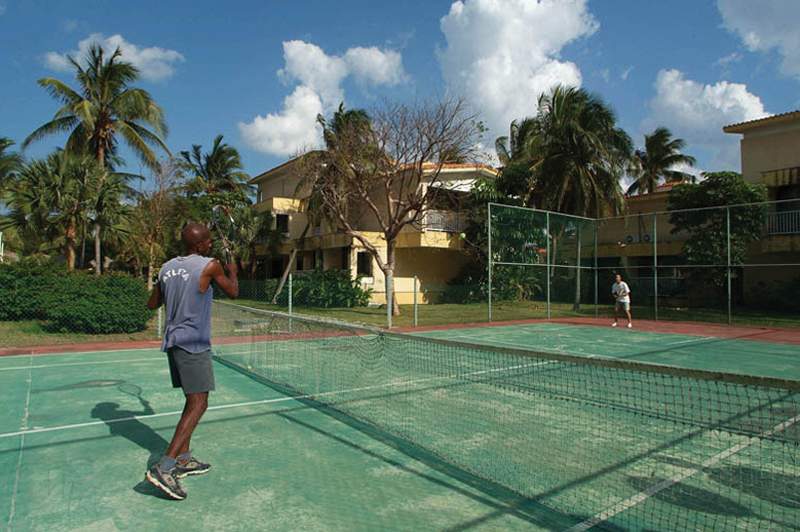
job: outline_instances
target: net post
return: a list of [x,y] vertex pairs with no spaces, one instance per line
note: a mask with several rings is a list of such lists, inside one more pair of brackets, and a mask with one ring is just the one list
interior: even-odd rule
[[288,276],[288,310],[289,318],[288,322],[289,332],[292,332],[292,321],[291,317],[293,308],[293,274],[290,272]]
[[550,254],[551,250],[550,217],[549,210],[546,214],[546,288],[546,306],[547,320],[551,319],[551,297],[550,292],[551,262],[551,258]]
[[418,291],[418,277],[415,275],[413,279],[413,326],[416,327],[418,326],[418,301],[417,297]]
[[598,261],[598,223],[597,219],[593,219],[594,233],[594,269],[594,295],[595,317],[599,318],[599,297],[598,286],[599,282]]
[[732,323],[732,297],[731,274],[731,231],[730,208],[729,205],[726,209],[726,224],[727,246],[727,321],[730,326]]
[[488,253],[488,282],[487,286],[488,300],[488,321],[492,322],[492,280],[493,266],[492,243],[491,210],[492,205],[490,201],[488,204],[487,218],[488,234],[488,245],[487,249]]
[[653,213],[653,261],[654,273],[653,278],[654,300],[654,317],[657,322],[658,319],[658,257],[657,259],[658,252],[657,239],[658,241],[657,232],[657,214]]
[[[387,312],[386,316],[387,322],[387,328],[391,329],[393,324],[392,323],[393,290],[389,289],[388,284],[385,279],[386,289],[386,306]],[[394,286],[393,281],[390,285]],[[389,275],[393,276],[393,272]]]

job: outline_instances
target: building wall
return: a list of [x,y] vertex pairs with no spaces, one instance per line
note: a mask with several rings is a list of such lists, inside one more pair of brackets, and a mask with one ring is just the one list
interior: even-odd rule
[[751,132],[745,132],[740,142],[741,154],[741,173],[749,181],[755,183],[761,183],[761,172],[786,168],[800,167],[800,121],[788,124],[781,124],[774,126],[767,126]]

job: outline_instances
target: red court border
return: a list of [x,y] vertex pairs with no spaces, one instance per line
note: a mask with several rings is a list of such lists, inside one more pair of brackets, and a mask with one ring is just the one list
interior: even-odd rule
[[[800,329],[786,329],[780,328],[731,326],[709,323],[669,321],[635,320],[633,330],[669,334],[678,334],[708,337],[738,339],[800,346]],[[138,341],[92,342],[62,345],[47,345],[27,347],[0,348],[0,356],[53,354],[92,351],[105,351],[139,349],[160,349],[161,340],[140,340]],[[393,328],[392,331],[408,333],[472,328],[479,327],[496,327],[542,323],[558,323],[610,327],[610,320],[605,318],[574,317],[576,318],[534,319],[494,322],[480,322],[414,327]],[[243,336],[238,337],[225,337],[214,339],[213,343],[220,344],[241,343]],[[628,331],[623,327],[619,332],[623,334]]]

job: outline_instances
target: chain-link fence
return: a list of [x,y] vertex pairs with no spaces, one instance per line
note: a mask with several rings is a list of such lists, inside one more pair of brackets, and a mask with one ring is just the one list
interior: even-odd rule
[[547,317],[569,315],[610,315],[613,308],[612,285],[618,273],[630,287],[633,313],[640,318],[720,322],[756,325],[800,325],[800,200],[779,201],[659,212],[646,212],[599,219],[584,218],[546,211],[494,204],[489,209],[490,319],[503,319],[495,310],[510,302],[520,304],[520,317],[526,317],[525,306],[534,303],[544,307]]

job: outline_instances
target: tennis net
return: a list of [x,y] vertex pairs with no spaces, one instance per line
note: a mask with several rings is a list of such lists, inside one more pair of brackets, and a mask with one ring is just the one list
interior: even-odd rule
[[327,320],[253,309],[226,302],[215,302],[214,319],[217,360],[300,400],[397,440],[462,472],[471,483],[492,492],[504,492],[557,510],[567,529],[622,528],[659,530],[796,529],[800,523],[800,381],[716,373],[613,359],[593,358],[492,347],[427,338]]

